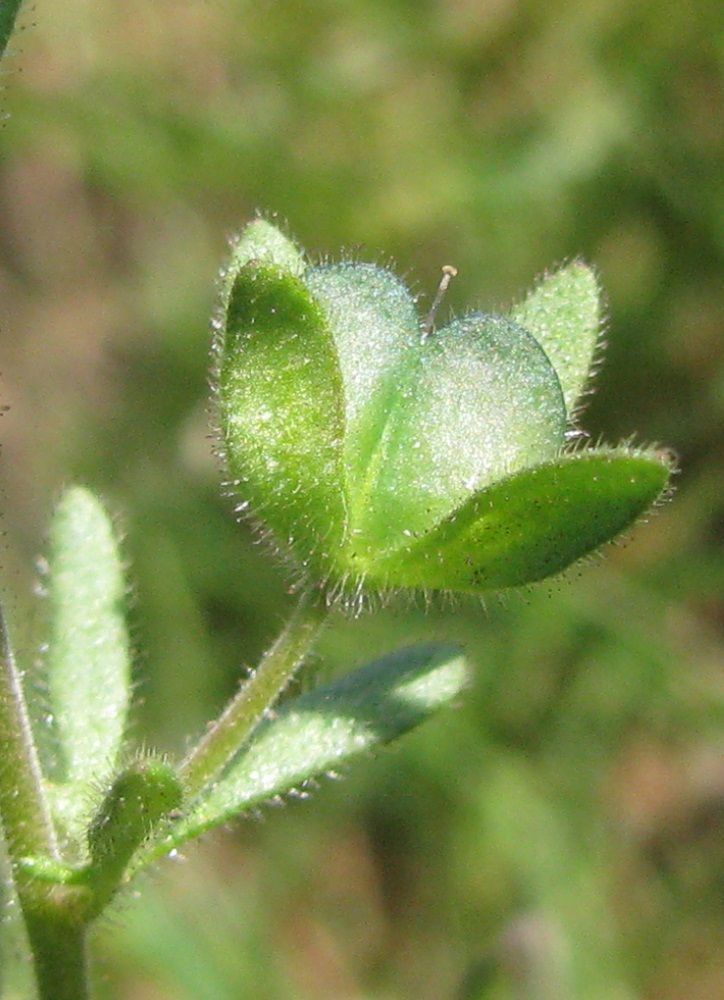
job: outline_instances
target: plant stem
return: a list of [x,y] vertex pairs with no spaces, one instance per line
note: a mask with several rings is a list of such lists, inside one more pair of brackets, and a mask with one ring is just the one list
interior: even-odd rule
[[[36,917],[26,914],[26,926],[33,959],[37,988],[38,1000],[90,1000],[87,964],[86,925],[73,919],[72,914],[61,913],[54,919],[55,914],[47,912],[52,906],[52,901],[45,913]],[[61,910],[71,907],[64,906],[65,900],[59,900]]]
[[323,591],[310,589],[302,592],[295,611],[281,634],[264,656],[258,667],[248,678],[217,721],[208,731],[181,766],[181,775],[188,794],[194,796],[213,780],[230,758],[241,746],[292,678],[311,648],[330,612]]
[[[75,887],[49,886],[26,872],[20,862],[27,857],[60,859],[58,845],[43,786],[41,769],[33,736],[21,681],[9,640],[4,610],[0,601],[0,823],[4,834],[18,898],[23,915],[33,962],[39,1000],[89,1000],[85,924],[79,917],[78,903],[84,904]],[[23,0],[0,0],[0,58],[6,51]]]
[[0,604],[0,814],[11,860],[15,863],[25,856],[45,856],[58,859],[58,849],[48,807],[43,790],[41,770],[32,734],[27,708],[22,690],[20,673],[17,669],[8,637],[4,613]]
[[19,673],[10,645],[3,609],[0,603],[0,817],[12,866],[16,890],[26,926],[40,1000],[86,1000],[88,993],[86,967],[85,928],[79,916],[79,906],[84,902],[77,887],[50,886],[25,871],[21,863],[27,857],[59,859],[58,846],[42,784],[42,774],[33,738]]

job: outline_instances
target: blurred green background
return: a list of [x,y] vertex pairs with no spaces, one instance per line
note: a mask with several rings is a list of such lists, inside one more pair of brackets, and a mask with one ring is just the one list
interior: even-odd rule
[[314,254],[335,256],[342,245],[371,260],[394,260],[427,305],[445,262],[461,270],[447,301],[451,311],[504,305],[555,263],[579,254],[598,267],[608,298],[608,355],[584,423],[594,438],[665,442],[681,456],[676,499],[605,559],[521,596],[426,609],[403,603],[331,628],[318,651],[322,670],[341,670],[406,643],[433,636],[465,642],[477,678],[464,703],[303,802],[247,820],[167,863],[99,927],[95,940],[98,997],[116,1000],[707,1000],[724,996],[724,763],[721,753],[724,467],[724,144],[722,138],[724,18],[719,0],[551,0],[377,0],[301,2],[266,0],[41,0],[26,11],[5,68],[0,106],[9,115],[0,138],[0,400],[3,582],[18,643],[31,672],[38,658],[33,579],[49,511],[63,484],[80,481],[98,490],[118,517],[133,583],[131,618],[138,665],[137,740],[177,754],[213,715],[279,628],[289,603],[284,572],[233,518],[208,437],[209,319],[227,239],[258,209],[276,213]]

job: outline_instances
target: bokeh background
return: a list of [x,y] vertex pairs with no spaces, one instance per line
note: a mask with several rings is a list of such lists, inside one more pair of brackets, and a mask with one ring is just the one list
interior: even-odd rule
[[[724,146],[722,138],[724,18],[719,0],[356,0],[152,0],[39,0],[27,9],[4,67],[0,143],[0,381],[3,587],[23,660],[33,671],[39,642],[33,580],[50,509],[64,483],[82,482],[98,490],[118,518],[130,569],[140,703],[133,722],[137,740],[177,754],[203,728],[279,628],[290,602],[284,572],[232,517],[207,434],[209,318],[228,237],[258,209],[277,215],[312,253],[336,255],[343,246],[374,260],[394,259],[427,304],[445,262],[461,270],[448,298],[451,311],[506,304],[553,264],[579,254],[598,267],[608,298],[608,354],[584,423],[594,438],[665,442],[681,456],[676,499],[598,563],[522,595],[445,607],[392,606],[353,622],[339,619],[318,650],[322,670],[345,670],[371,656],[429,636],[464,642],[476,672],[465,702],[302,802],[246,820],[162,866],[99,927],[95,940],[97,996],[114,1000],[703,1000],[724,997],[724,762],[720,751],[724,608],[724,338]],[[3,997],[16,997],[14,973],[6,971]]]

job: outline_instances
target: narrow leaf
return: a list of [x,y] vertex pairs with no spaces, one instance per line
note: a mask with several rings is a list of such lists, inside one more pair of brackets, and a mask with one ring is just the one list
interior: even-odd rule
[[74,488],[64,494],[54,514],[50,536],[49,581],[50,635],[47,654],[48,685],[53,721],[60,748],[62,780],[80,788],[71,797],[77,801],[87,794],[88,787],[102,783],[113,769],[123,736],[131,690],[129,643],[124,614],[126,587],[113,527],[100,502],[86,489]]
[[468,682],[466,661],[457,646],[432,644],[397,651],[287,704],[259,727],[250,746],[234,761],[219,782],[198,801],[190,816],[171,832],[166,850],[246,810],[347,762],[355,756],[390,741],[417,725],[439,708],[453,701]]

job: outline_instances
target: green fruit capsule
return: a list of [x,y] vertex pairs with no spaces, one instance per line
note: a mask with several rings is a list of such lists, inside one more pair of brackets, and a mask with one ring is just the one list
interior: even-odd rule
[[594,273],[578,260],[547,277],[505,316],[473,313],[433,332],[432,315],[422,324],[409,291],[391,271],[359,261],[308,267],[296,246],[267,221],[256,220],[240,235],[225,276],[215,349],[217,362],[216,397],[221,448],[240,506],[260,521],[312,582],[338,594],[405,588],[478,592],[522,585],[556,573],[626,529],[665,491],[672,464],[658,453],[624,446],[571,451],[567,445],[599,339],[600,297]]

